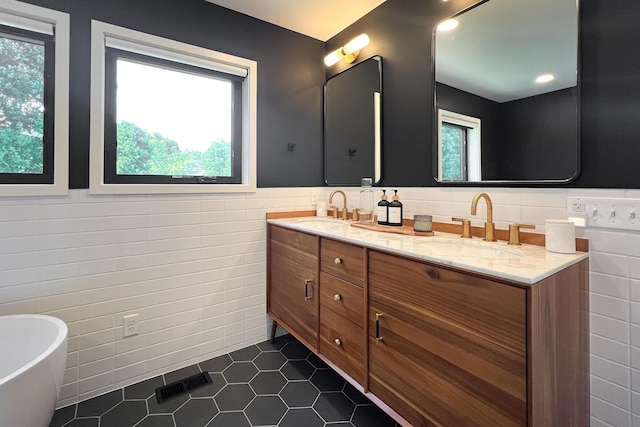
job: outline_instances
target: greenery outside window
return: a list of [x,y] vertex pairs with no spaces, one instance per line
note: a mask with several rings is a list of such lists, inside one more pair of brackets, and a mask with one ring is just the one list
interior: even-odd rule
[[438,180],[442,182],[471,181],[480,181],[482,176],[481,169],[481,119],[445,110],[438,109]]
[[256,63],[252,61],[92,20],[92,93],[90,187],[92,193],[103,194],[131,193],[240,192],[255,190],[255,141]]
[[467,133],[469,128],[447,122],[443,122],[441,127],[442,141],[442,181],[467,181]]
[[68,68],[69,46],[69,19],[67,14],[12,1],[0,6],[0,119],[0,195],[57,195],[66,194],[68,190]]

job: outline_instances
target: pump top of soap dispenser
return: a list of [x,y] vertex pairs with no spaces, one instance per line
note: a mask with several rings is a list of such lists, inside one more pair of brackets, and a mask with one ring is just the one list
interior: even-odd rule
[[381,195],[381,200],[387,200],[388,198],[386,194],[386,190],[383,189],[382,191],[383,193],[382,197]]
[[397,195],[397,191],[399,190],[393,190],[394,192],[394,196],[392,197],[393,201],[397,201],[399,200],[399,196]]

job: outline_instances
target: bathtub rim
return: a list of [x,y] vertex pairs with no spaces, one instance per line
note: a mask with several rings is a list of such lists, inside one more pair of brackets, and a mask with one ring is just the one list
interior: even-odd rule
[[3,319],[16,319],[33,318],[51,322],[56,326],[57,334],[54,340],[36,357],[16,370],[4,377],[0,378],[0,386],[10,381],[38,364],[49,356],[64,343],[68,335],[68,327],[64,321],[56,317],[50,315],[34,314],[17,314],[13,315],[0,315],[0,325]]

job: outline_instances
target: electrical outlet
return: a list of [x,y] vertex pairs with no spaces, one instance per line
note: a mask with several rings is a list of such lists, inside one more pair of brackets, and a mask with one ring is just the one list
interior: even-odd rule
[[131,314],[123,317],[123,336],[126,337],[138,334],[138,321],[139,313]]
[[[595,227],[628,230],[640,231],[640,199],[622,198],[576,197],[567,199],[568,217],[572,216],[584,218],[587,227]],[[578,209],[584,209],[579,212]]]
[[316,204],[318,201],[318,191],[312,191],[311,194],[311,204]]
[[586,206],[584,202],[581,200],[579,199],[572,202],[572,211],[578,213],[584,213],[586,208]]

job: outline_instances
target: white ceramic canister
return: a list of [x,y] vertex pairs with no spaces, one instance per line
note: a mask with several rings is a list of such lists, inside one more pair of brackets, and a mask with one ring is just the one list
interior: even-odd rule
[[316,216],[319,217],[326,217],[327,215],[327,208],[328,210],[327,202],[317,202],[316,205]]
[[545,246],[547,251],[566,254],[572,254],[576,252],[575,233],[575,225],[573,221],[561,219],[549,219],[545,221]]

